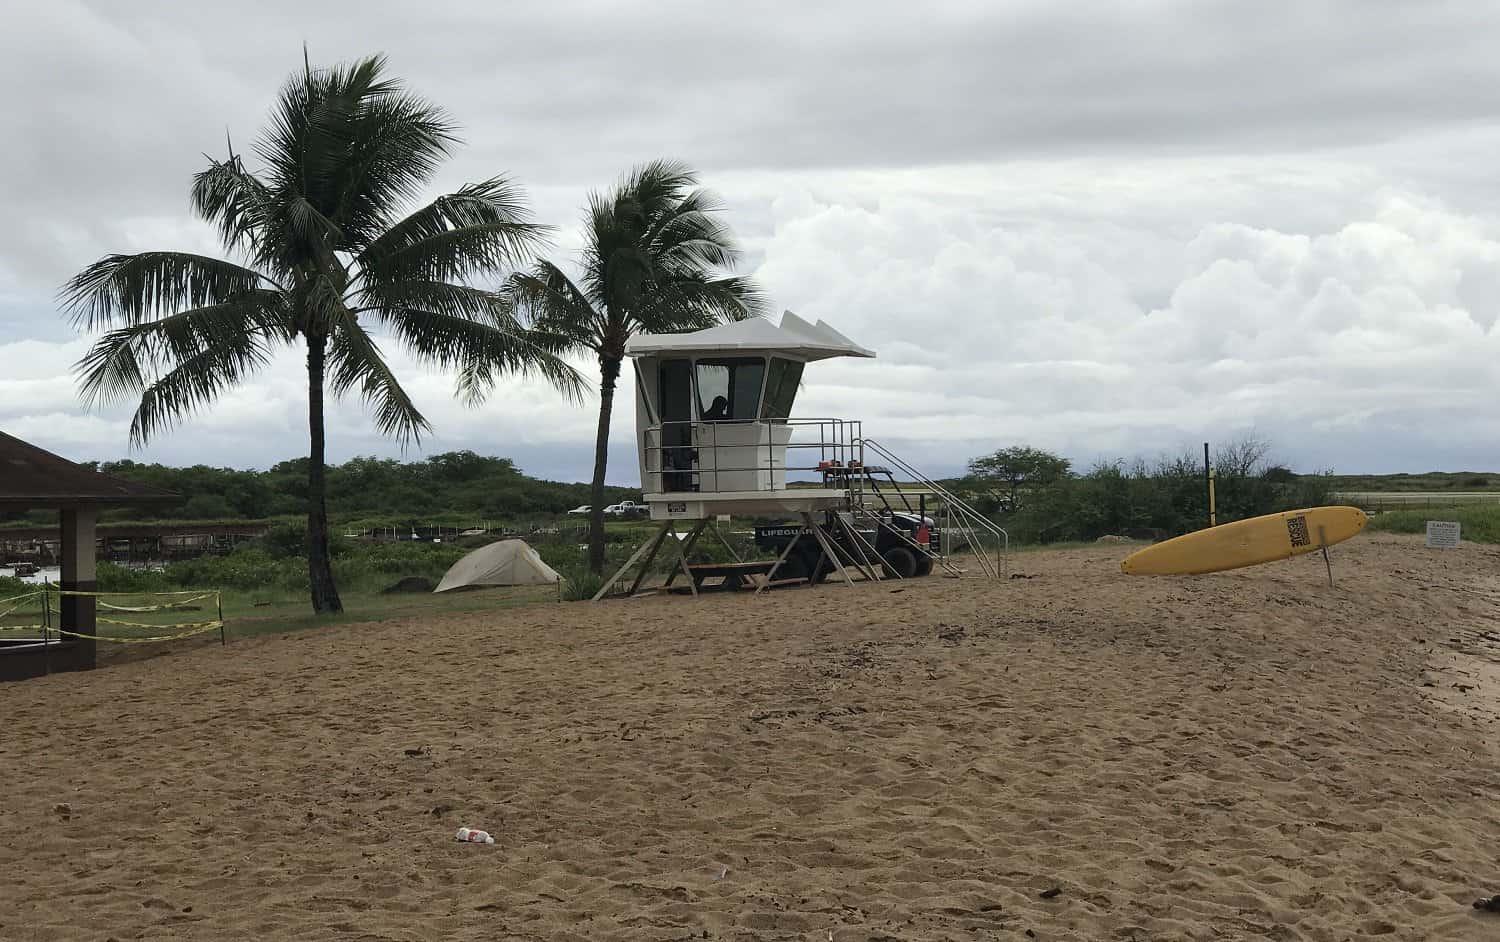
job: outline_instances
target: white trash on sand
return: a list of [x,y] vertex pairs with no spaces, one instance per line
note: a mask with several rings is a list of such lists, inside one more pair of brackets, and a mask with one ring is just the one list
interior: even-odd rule
[[495,843],[493,836],[485,831],[477,829],[465,827],[460,827],[457,832],[456,836],[456,840],[461,842],[491,844]]

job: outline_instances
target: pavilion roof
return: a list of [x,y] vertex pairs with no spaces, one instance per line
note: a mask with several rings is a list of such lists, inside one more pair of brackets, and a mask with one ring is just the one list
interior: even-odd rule
[[162,489],[122,479],[90,469],[0,431],[0,506],[13,509],[168,502],[180,499],[179,495]]

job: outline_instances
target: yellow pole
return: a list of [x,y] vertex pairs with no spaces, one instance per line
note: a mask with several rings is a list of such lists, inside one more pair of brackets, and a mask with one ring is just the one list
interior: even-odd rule
[[1216,503],[1215,490],[1216,472],[1210,469],[1209,476],[1209,496],[1210,526],[1217,526],[1216,513]]

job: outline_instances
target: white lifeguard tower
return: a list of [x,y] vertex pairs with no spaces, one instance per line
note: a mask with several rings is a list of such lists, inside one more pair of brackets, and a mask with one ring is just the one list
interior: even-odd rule
[[[793,417],[792,411],[806,364],[835,357],[875,358],[875,354],[821,321],[812,324],[788,311],[778,325],[760,316],[692,332],[637,336],[626,346],[635,368],[637,443],[644,500],[660,528],[595,596],[602,597],[639,561],[642,570],[629,591],[634,594],[668,533],[680,522],[694,522],[679,544],[682,569],[695,593],[697,582],[685,559],[709,522],[721,516],[797,516],[835,570],[851,583],[845,562],[874,581],[881,578],[880,554],[857,526],[872,487],[888,510],[895,478],[887,468],[867,469],[864,456],[869,450],[948,508],[959,506],[964,529],[980,528],[1005,535],[955,497],[863,435],[859,420]],[[765,576],[758,590],[773,582],[777,564],[739,563],[744,570]],[[946,547],[933,548],[908,538],[912,555],[945,560]],[[866,470],[885,473],[890,482],[883,494]]]

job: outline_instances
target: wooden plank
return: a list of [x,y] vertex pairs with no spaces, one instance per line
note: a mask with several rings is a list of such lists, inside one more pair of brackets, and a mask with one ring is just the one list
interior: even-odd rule
[[705,563],[689,564],[688,568],[692,573],[704,575],[722,575],[746,573],[757,573],[768,572],[775,564],[774,560],[755,561],[731,563]]

